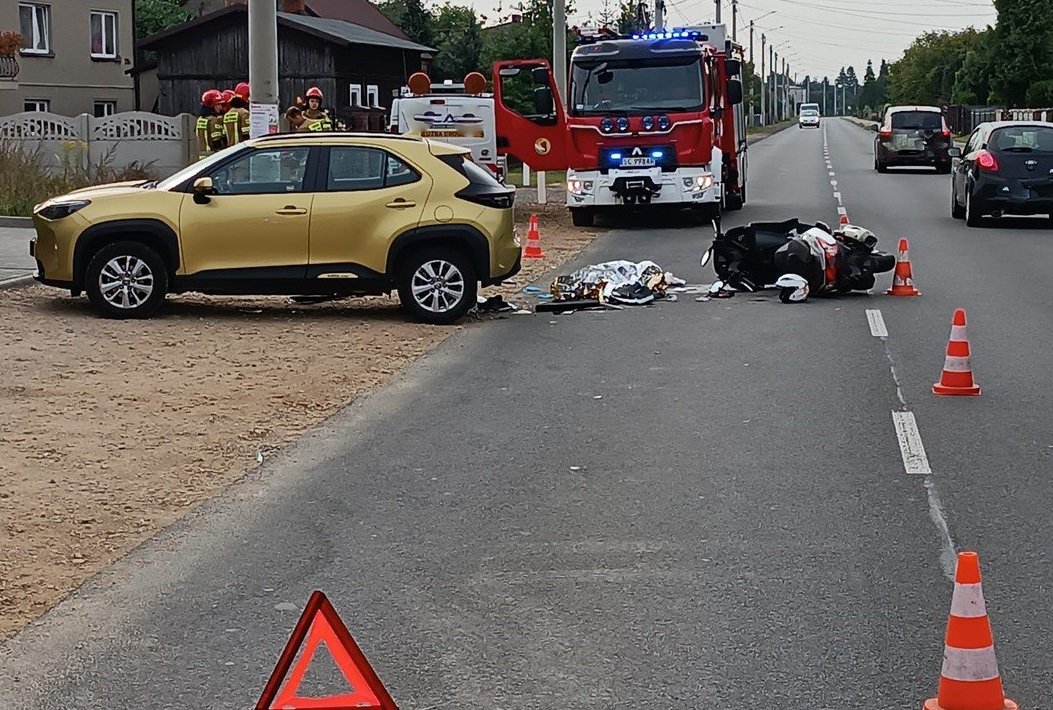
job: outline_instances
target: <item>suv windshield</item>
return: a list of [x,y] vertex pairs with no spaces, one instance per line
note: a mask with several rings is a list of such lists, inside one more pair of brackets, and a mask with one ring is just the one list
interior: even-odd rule
[[995,130],[988,141],[988,145],[994,148],[997,152],[1008,153],[1016,152],[1053,154],[1053,127],[1033,126],[1014,126]]
[[943,126],[942,114],[934,112],[912,111],[892,113],[891,129],[924,130],[942,130]]
[[574,65],[571,78],[571,115],[582,115],[624,112],[700,110],[704,104],[704,97],[701,64],[698,56],[684,59],[658,62],[652,61],[615,61]]

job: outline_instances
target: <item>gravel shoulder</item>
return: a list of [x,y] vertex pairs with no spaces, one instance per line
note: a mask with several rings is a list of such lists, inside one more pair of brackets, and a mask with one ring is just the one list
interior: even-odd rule
[[[170,299],[158,318],[147,321],[108,321],[93,316],[86,301],[40,285],[0,291],[0,462],[0,639],[11,635],[55,604],[83,581],[254,468],[263,460],[360,396],[384,385],[401,369],[464,328],[485,328],[491,315],[450,328],[421,325],[404,318],[394,298],[354,299],[304,307],[282,298],[213,298],[187,295]],[[540,214],[545,259],[528,260],[514,284],[483,291],[513,300],[517,292],[588,245],[597,234],[573,228],[563,205],[524,205],[518,212],[523,237],[530,212]]]

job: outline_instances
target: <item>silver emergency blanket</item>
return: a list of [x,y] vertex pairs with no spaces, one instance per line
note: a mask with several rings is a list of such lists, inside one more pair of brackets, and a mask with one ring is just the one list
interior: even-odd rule
[[552,282],[551,291],[554,301],[571,301],[592,300],[601,303],[611,302],[634,305],[643,305],[665,297],[669,288],[684,285],[684,281],[677,278],[652,261],[635,262],[620,260],[587,266],[568,276],[559,276]]

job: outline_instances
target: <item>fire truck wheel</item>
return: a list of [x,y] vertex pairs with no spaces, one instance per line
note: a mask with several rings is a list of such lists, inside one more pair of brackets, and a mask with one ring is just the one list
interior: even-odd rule
[[595,213],[592,209],[586,208],[572,208],[570,209],[573,225],[577,227],[593,227],[595,220]]
[[728,211],[734,211],[742,209],[744,202],[744,195],[740,192],[735,192],[729,191],[725,193],[723,208]]

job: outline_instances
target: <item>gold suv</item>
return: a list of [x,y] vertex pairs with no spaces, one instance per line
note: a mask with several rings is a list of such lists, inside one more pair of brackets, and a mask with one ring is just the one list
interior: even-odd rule
[[495,285],[519,272],[521,251],[513,220],[514,190],[499,183],[490,172],[471,161],[469,150],[421,138],[372,134],[318,133],[269,136],[228,148],[160,182],[131,182],[81,189],[38,205],[33,216],[37,235],[31,244],[39,282],[69,290],[76,297],[84,291],[97,311],[110,318],[142,318],[154,314],[168,293],[195,292],[232,295],[282,295],[333,297],[385,294],[397,289],[403,307],[421,321],[442,325],[456,321],[476,304],[478,285]]

